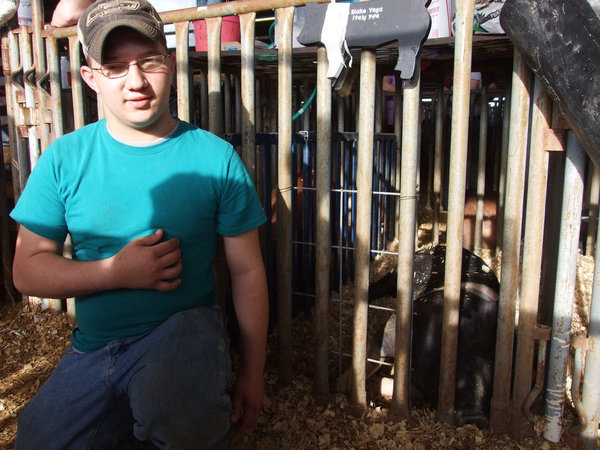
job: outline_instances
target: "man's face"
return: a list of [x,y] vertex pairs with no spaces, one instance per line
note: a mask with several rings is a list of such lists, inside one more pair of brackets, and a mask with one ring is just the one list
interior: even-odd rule
[[95,69],[100,67],[99,62],[91,60],[89,66],[83,66],[81,72],[83,79],[101,97],[104,113],[110,131],[121,139],[144,140],[144,136],[150,138],[163,136],[172,129],[173,123],[169,113],[169,104],[170,82],[175,64],[173,54],[165,58],[164,66],[153,72],[144,72],[134,63],[141,59],[157,55],[166,55],[167,51],[161,43],[151,41],[130,28],[116,28],[106,39],[104,45],[104,64],[119,62],[130,64],[128,72],[124,77],[110,79]]

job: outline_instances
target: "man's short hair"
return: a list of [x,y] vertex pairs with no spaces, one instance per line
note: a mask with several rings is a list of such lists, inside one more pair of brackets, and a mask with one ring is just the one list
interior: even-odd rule
[[158,13],[148,1],[144,0],[97,0],[86,9],[80,18],[78,24],[78,38],[82,45],[85,58],[91,57],[99,63],[103,63],[103,44],[109,33],[118,27],[128,27],[138,32],[153,41],[160,42],[166,47],[166,40],[163,28],[163,23]]

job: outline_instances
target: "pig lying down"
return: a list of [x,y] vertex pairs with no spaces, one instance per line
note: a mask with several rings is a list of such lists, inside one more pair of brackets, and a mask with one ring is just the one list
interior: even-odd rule
[[[455,394],[455,425],[473,424],[481,428],[489,427],[489,410],[492,393],[499,290],[500,286],[497,278],[483,260],[470,251],[463,249],[463,258],[460,302]],[[411,351],[411,398],[423,399],[433,407],[437,407],[440,371],[443,307],[443,284],[445,260],[445,246],[435,246],[416,253],[414,267],[413,325]],[[393,360],[395,349],[395,314],[391,314],[384,326],[369,340],[368,359],[375,361]],[[370,286],[369,299],[396,295],[395,272]],[[353,374],[348,370],[337,380],[337,391],[350,392]],[[369,361],[366,370],[367,378],[377,372],[383,365]]]

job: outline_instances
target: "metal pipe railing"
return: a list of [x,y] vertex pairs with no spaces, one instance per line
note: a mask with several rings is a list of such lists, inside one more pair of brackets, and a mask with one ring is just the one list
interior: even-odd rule
[[209,119],[207,129],[218,136],[222,136],[223,130],[222,107],[221,72],[221,31],[222,21],[221,17],[215,17],[206,19],[207,37],[208,65],[207,81],[208,91],[208,113]]
[[445,112],[445,98],[443,88],[437,88],[436,98],[435,121],[434,161],[433,184],[433,208],[432,231],[432,245],[439,245],[439,237],[440,232],[439,227],[439,216],[441,205],[442,173],[443,143],[443,135]]
[[190,81],[189,58],[189,46],[188,42],[189,26],[189,21],[175,23],[175,27],[176,63],[177,102],[177,115],[179,119],[190,122]]
[[255,114],[255,41],[255,26],[256,12],[244,14],[240,16],[241,39],[241,92],[242,114],[242,158],[253,182],[257,185],[257,172]]
[[583,196],[583,183],[585,167],[585,151],[573,132],[569,131],[567,135],[567,150],[565,168],[559,247],[559,255],[555,290],[551,341],[546,398],[544,438],[552,442],[559,442],[562,430],[562,418],[564,410],[566,377],[567,366],[571,336],[572,310],[574,299],[576,272],[578,255],[578,244],[581,216],[581,208]]
[[280,382],[285,385],[291,381],[292,375],[291,343],[292,313],[291,307],[292,299],[292,285],[291,281],[292,269],[291,235],[292,211],[292,185],[293,181],[291,168],[292,140],[292,63],[291,53],[292,43],[291,35],[294,11],[293,7],[277,9],[278,33],[278,171],[277,204],[277,292],[278,299],[277,320],[279,358],[278,363]]
[[454,79],[452,109],[452,125],[451,136],[449,194],[446,243],[446,261],[453,261],[445,266],[443,319],[442,324],[441,367],[439,391],[438,416],[443,422],[452,422],[454,417],[455,381],[461,275],[462,247],[463,233],[468,135],[472,41],[472,27],[474,6],[474,2],[458,2],[456,6],[456,29],[454,63]]
[[[74,129],[79,129],[85,125],[84,102],[84,96],[83,85],[80,73],[81,64],[80,59],[80,44],[76,36],[71,36],[68,38],[69,48],[69,56],[71,75],[71,84],[73,108]],[[99,104],[98,112],[103,111]]]
[[366,407],[365,361],[366,357],[368,301],[370,247],[370,217],[372,197],[373,163],[373,152],[375,92],[375,52],[371,50],[363,50],[361,54],[360,87],[359,110],[361,111],[358,124],[358,160],[356,181],[357,187],[357,200],[356,209],[358,213],[356,223],[354,294],[353,341],[352,358],[353,382],[352,400],[360,406]]
[[529,112],[530,98],[528,90],[530,75],[530,70],[519,52],[515,51],[514,55],[510,120],[511,124],[510,130],[507,162],[504,219],[502,242],[501,284],[500,289],[495,361],[493,394],[491,402],[491,428],[499,432],[508,432],[510,423],[510,392],[516,304],[518,292],[519,267],[521,243],[521,231],[525,169],[525,160],[529,122]]
[[510,108],[511,95],[510,86],[505,95],[505,101],[503,102],[502,121],[501,151],[498,184],[497,226],[496,255],[500,254],[502,247],[502,240],[504,220],[504,215],[506,184],[506,171],[508,156],[509,133],[510,125],[510,115],[511,107]]
[[322,46],[317,49],[317,133],[316,194],[316,252],[315,275],[315,335],[316,341],[315,358],[316,362],[315,381],[315,392],[320,395],[327,395],[329,391],[329,378],[328,374],[329,350],[328,308],[330,293],[330,281],[329,277],[331,262],[331,188],[332,184],[331,175],[331,119],[332,113],[331,90],[331,80],[327,79],[328,62],[325,48]]
[[585,250],[585,255],[592,255],[596,245],[596,237],[598,225],[600,197],[600,170],[594,164],[590,164],[591,179],[589,182],[589,196],[588,223]]
[[475,221],[475,228],[473,242],[473,249],[476,254],[481,256],[482,244],[482,229],[484,218],[484,203],[485,195],[486,173],[487,142],[488,138],[488,90],[485,84],[481,87],[480,112],[479,136],[478,157],[477,184],[476,188],[477,198]]
[[415,237],[418,193],[417,178],[419,151],[420,109],[420,65],[417,61],[413,78],[403,82],[403,127],[401,152],[402,158],[400,165],[401,170],[400,181],[398,244],[398,272],[396,288],[396,319],[394,369],[394,391],[391,408],[391,413],[395,416],[401,418],[408,418],[410,402],[410,388],[413,285],[413,261],[415,250]]
[[543,225],[545,213],[547,175],[548,169],[548,154],[545,147],[547,134],[550,128],[551,101],[540,82],[536,77],[533,100],[532,131],[529,154],[527,189],[527,207],[525,221],[522,273],[521,279],[518,335],[515,362],[515,371],[511,415],[511,435],[519,440],[532,432],[528,422],[528,418],[523,416],[522,406],[531,391],[531,375],[533,371],[534,343],[533,333],[537,324],[537,319],[540,285],[540,277],[542,261]]
[[[596,257],[594,268],[593,286],[589,318],[588,339],[588,349],[585,362],[585,375],[582,393],[582,401],[585,412],[586,424],[580,435],[587,450],[591,450],[597,448],[598,431],[598,424],[600,420],[600,305],[600,262],[598,257]],[[598,252],[598,242],[600,242],[600,227],[597,227],[597,233],[599,234],[596,238],[596,255],[600,256]]]

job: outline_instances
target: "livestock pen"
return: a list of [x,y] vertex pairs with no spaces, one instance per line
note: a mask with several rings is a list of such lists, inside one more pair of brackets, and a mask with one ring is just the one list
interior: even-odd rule
[[[369,304],[370,267],[381,254],[398,261],[395,303],[385,310],[397,314],[393,396],[390,411],[395,418],[407,418],[410,407],[410,363],[414,257],[418,247],[445,242],[444,307],[438,417],[443,422],[453,422],[465,206],[470,198],[475,205],[473,251],[498,258],[500,286],[496,358],[490,416],[490,427],[519,439],[531,434],[531,403],[545,389],[546,439],[556,442],[568,432],[561,427],[566,401],[567,375],[574,380],[572,398],[582,424],[574,437],[592,449],[596,444],[598,423],[597,356],[597,305],[592,305],[588,335],[572,339],[571,330],[577,252],[593,255],[597,238],[598,171],[525,59],[506,36],[474,36],[472,32],[473,2],[457,2],[455,36],[426,40],[411,79],[396,78],[393,132],[383,133],[385,95],[381,88],[383,76],[392,74],[398,51],[393,43],[376,48],[351,48],[354,65],[335,81],[327,78],[328,56],[324,46],[300,47],[294,44],[294,12],[308,0],[244,0],[160,13],[165,23],[173,24],[177,67],[173,113],[230,141],[239,150],[271,219],[262,236],[278,347],[279,383],[288,384],[294,379],[292,319],[297,313],[313,320],[315,395],[328,396],[332,381],[350,366],[353,371],[351,401],[359,407],[367,407],[365,368],[369,322],[377,305]],[[12,187],[16,201],[37,158],[55,138],[102,117],[102,107],[78,77],[81,57],[75,29],[43,27],[40,0],[32,0],[32,25],[9,30],[1,40],[10,142]],[[496,198],[496,238],[488,250],[483,244],[484,199]],[[16,296],[10,285],[10,219],[3,214],[3,276],[6,293]],[[222,17],[240,16],[240,44],[221,44]],[[207,51],[196,51],[189,43],[190,23],[206,19]],[[69,299],[47,300],[54,309],[67,309],[74,323],[77,315]],[[70,86],[61,86],[61,61],[69,60]],[[485,73],[481,89],[469,87],[473,70]],[[533,373],[547,377],[532,382]]]

